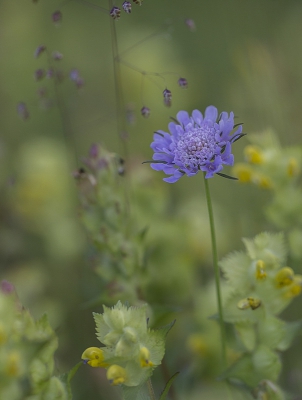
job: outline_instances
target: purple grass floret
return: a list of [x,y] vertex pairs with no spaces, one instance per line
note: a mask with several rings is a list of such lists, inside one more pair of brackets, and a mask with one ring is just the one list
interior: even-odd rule
[[150,146],[154,151],[153,160],[155,162],[150,164],[154,170],[163,172],[171,177],[162,179],[169,183],[174,183],[184,175],[192,176],[201,171],[206,172],[205,179],[211,178],[222,170],[224,165],[233,165],[234,161],[234,157],[232,153],[232,144],[242,136],[242,125],[238,126],[234,131],[234,113],[222,112],[218,119],[218,110],[213,105],[206,108],[204,117],[200,111],[194,110],[191,117],[186,111],[179,111],[177,115],[177,121],[169,123],[169,133],[160,130],[154,134],[154,140]]

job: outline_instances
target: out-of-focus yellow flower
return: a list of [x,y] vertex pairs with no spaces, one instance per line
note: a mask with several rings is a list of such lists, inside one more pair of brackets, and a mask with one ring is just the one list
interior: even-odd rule
[[238,163],[234,166],[233,171],[233,172],[238,179],[240,183],[248,183],[252,181],[253,172],[250,166],[243,163]]
[[296,159],[292,157],[289,161],[287,167],[287,174],[291,177],[297,176],[299,174],[300,170],[299,165]]
[[255,180],[259,187],[263,189],[272,189],[273,187],[272,181],[271,181],[270,177],[263,175],[260,176],[255,179]]
[[153,364],[150,360],[150,352],[146,347],[142,347],[140,350],[139,356],[140,360],[140,364],[142,368],[147,367],[152,367],[153,365]]
[[262,260],[258,260],[256,264],[256,273],[255,275],[257,280],[262,280],[266,278],[267,276],[266,272],[265,271],[265,264]]
[[21,373],[21,357],[19,353],[15,351],[13,351],[8,355],[5,370],[6,374],[11,377],[16,377],[20,375]]
[[288,298],[292,298],[297,296],[300,295],[300,294],[302,290],[302,276],[300,275],[294,275],[293,281],[291,285],[289,286],[287,291],[285,293],[285,297]]
[[197,333],[195,334],[190,335],[187,341],[187,345],[188,347],[192,352],[193,353],[203,357],[206,356],[208,350],[208,346],[205,339],[203,335]]
[[92,367],[107,367],[108,365],[104,360],[104,355],[103,351],[99,348],[95,347],[91,347],[86,349],[83,353],[81,357],[84,361]]
[[7,335],[5,331],[3,326],[0,323],[0,346],[5,343],[6,343],[7,337]]
[[275,277],[277,287],[280,288],[291,285],[293,281],[294,277],[294,271],[289,267],[285,267],[278,271],[278,272]]
[[245,146],[244,153],[247,160],[247,161],[253,164],[262,164],[264,161],[264,159],[262,151],[257,147],[252,145]]
[[127,375],[126,374],[126,370],[118,365],[111,365],[108,369],[106,374],[107,378],[112,385],[119,385],[125,382],[126,380]]

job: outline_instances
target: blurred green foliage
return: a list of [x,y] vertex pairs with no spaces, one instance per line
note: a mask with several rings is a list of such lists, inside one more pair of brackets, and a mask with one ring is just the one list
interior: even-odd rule
[[[159,78],[156,85],[145,79],[143,100],[141,96],[141,74],[121,64],[122,83],[126,108],[133,118],[126,124],[127,140],[123,142],[117,132],[110,26],[107,15],[78,1],[62,2],[56,1],[0,0],[2,42],[0,73],[1,78],[0,201],[0,226],[1,278],[13,282],[21,301],[37,319],[46,312],[59,338],[55,375],[65,372],[78,362],[84,348],[96,344],[91,311],[101,311],[101,300],[114,304],[116,296],[109,297],[106,279],[96,273],[95,250],[80,220],[81,208],[72,172],[76,170],[93,142],[100,142],[126,159],[124,184],[128,189],[129,207],[135,234],[142,234],[147,275],[140,280],[139,298],[150,303],[151,324],[158,326],[177,318],[176,326],[170,333],[162,372],[155,371],[155,389],[159,392],[172,374],[178,370],[182,372],[174,384],[180,398],[189,399],[218,399],[226,394],[215,380],[219,372],[219,337],[216,324],[207,318],[216,312],[212,275],[210,242],[202,179],[198,176],[181,179],[177,185],[167,185],[161,181],[161,176],[140,162],[151,158],[150,144],[153,131],[166,128],[169,121],[180,109],[203,109],[212,103],[220,110],[234,111],[246,132],[262,132],[269,127],[279,134],[280,146],[300,146],[301,70],[302,5],[300,1],[243,0],[188,2],[145,0],[141,7],[133,6],[132,15],[123,14],[117,25],[119,52],[125,51],[139,41],[140,45],[124,53],[123,59],[141,69],[158,72],[171,71],[189,80],[188,91],[177,87],[177,75],[166,75],[166,83]],[[234,249],[242,248],[241,237],[253,237],[262,230],[291,230],[290,242],[296,273],[301,272],[300,227],[294,216],[288,227],[277,212],[267,221],[263,206],[271,200],[270,192],[217,177],[210,182],[213,193],[220,258]],[[119,391],[110,387],[103,373],[81,368],[73,385],[74,400],[97,398],[109,400],[119,398]],[[296,356],[299,342],[294,342],[293,350],[283,357],[282,386],[290,393],[301,394],[301,359]],[[56,50],[63,54],[62,61],[51,61],[51,65],[64,71],[65,79],[56,86],[48,79],[37,82],[33,78],[35,69],[50,67],[46,54],[34,59],[34,50],[43,43],[51,53]],[[284,317],[288,321],[300,318],[299,297],[287,310]],[[68,76],[72,68],[77,68],[86,84],[78,90]],[[161,92],[166,86],[173,92],[172,108],[164,108]],[[24,122],[17,114],[16,108],[19,101],[27,103],[30,118]],[[50,15],[59,8],[62,12],[62,23],[55,26]],[[236,160],[243,161],[244,138],[235,150]],[[144,104],[152,110],[149,119],[142,118],[139,111]],[[192,33],[183,21],[187,18],[194,18],[196,30]],[[47,108],[48,101],[36,92],[44,87],[53,107]],[[107,7],[107,1],[95,0],[94,4]],[[239,355],[231,351],[228,358],[235,360]],[[149,41],[143,39],[157,32]],[[285,204],[292,204],[285,195]]]

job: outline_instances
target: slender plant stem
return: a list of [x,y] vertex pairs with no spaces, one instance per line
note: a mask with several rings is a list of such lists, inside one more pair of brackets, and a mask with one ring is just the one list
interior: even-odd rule
[[151,400],[156,400],[155,395],[152,384],[151,379],[150,377],[147,382],[148,392]]
[[219,321],[221,336],[222,363],[223,370],[227,367],[226,358],[226,342],[225,327],[223,319],[223,315],[222,300],[220,284],[220,273],[218,265],[218,260],[216,238],[215,231],[214,218],[209,186],[208,179],[205,178],[205,172],[204,177],[206,195],[209,217],[211,235],[212,249],[213,261],[215,276],[216,292],[218,307]]

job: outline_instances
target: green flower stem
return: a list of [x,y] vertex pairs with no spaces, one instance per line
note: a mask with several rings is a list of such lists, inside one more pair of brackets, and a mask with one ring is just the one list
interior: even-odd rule
[[147,382],[148,391],[150,398],[150,400],[156,400],[155,395],[152,384],[151,379],[150,377]]
[[225,327],[223,317],[222,299],[220,285],[220,271],[218,265],[218,260],[216,240],[213,211],[208,180],[209,179],[205,179],[205,172],[204,177],[206,195],[209,217],[211,235],[212,249],[213,261],[215,276],[216,292],[218,307],[219,321],[221,336],[222,363],[223,369],[226,369],[227,365],[226,360],[226,344]]

